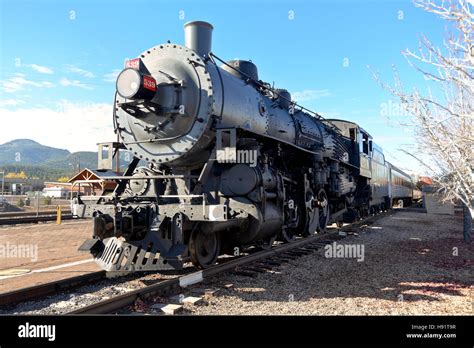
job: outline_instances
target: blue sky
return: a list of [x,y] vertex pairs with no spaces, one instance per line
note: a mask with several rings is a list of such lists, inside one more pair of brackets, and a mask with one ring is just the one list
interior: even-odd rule
[[416,49],[419,35],[424,33],[435,42],[440,42],[444,33],[444,23],[434,16],[414,7],[411,1],[360,1],[356,0],[312,1],[159,1],[42,1],[0,0],[0,113],[2,120],[0,143],[17,138],[31,138],[44,144],[71,150],[94,150],[96,142],[113,139],[110,105],[113,99],[115,77],[126,58],[133,58],[150,47],[168,40],[183,44],[183,23],[196,19],[208,21],[214,25],[213,52],[224,59],[250,59],[257,64],[260,78],[291,91],[299,102],[327,117],[353,120],[365,128],[384,149],[387,159],[406,169],[416,169],[416,162],[397,150],[412,142],[411,135],[402,129],[390,126],[381,114],[384,107],[397,101],[375,83],[367,66],[379,71],[386,82],[392,81],[392,64],[396,65],[407,87],[416,86],[423,89],[426,83],[406,62],[400,52],[406,48]]

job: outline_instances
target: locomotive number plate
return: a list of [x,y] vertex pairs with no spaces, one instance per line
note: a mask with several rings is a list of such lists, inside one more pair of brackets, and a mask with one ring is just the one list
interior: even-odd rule
[[156,91],[156,82],[153,77],[144,75],[146,76],[143,76],[143,84],[144,88],[145,88],[152,91]]

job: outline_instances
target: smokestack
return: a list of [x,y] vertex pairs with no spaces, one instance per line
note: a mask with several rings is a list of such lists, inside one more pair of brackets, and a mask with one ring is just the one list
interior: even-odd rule
[[186,23],[184,26],[185,36],[185,46],[188,48],[193,50],[198,53],[201,57],[205,57],[211,52],[212,34],[213,26],[209,23],[202,21],[194,21]]

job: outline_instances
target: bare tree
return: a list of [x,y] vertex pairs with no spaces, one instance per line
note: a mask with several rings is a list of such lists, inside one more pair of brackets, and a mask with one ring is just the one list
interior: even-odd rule
[[465,237],[467,229],[471,230],[474,216],[474,87],[473,0],[455,0],[438,2],[426,0],[414,0],[414,5],[445,20],[447,31],[441,47],[437,47],[424,35],[420,36],[418,49],[414,51],[407,49],[402,53],[413,68],[424,77],[426,84],[426,92],[414,87],[409,92],[405,89],[398,73],[394,67],[394,85],[389,85],[381,81],[378,74],[374,72],[374,79],[393,95],[397,97],[409,116],[404,119],[401,124],[412,127],[416,142],[415,151],[407,153],[417,159],[424,166],[434,179],[445,200],[462,202],[470,216],[465,222]]

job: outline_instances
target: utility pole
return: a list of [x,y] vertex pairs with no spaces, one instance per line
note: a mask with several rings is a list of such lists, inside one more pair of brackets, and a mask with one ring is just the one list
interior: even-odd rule
[[5,171],[1,171],[0,173],[2,174],[2,184],[1,195],[4,196],[4,191],[5,175]]

